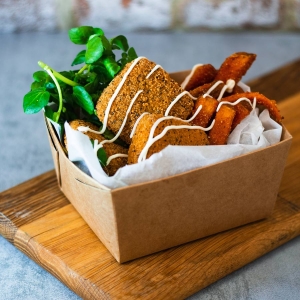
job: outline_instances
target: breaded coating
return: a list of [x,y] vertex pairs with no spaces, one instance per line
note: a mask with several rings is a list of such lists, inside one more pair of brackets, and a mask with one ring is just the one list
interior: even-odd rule
[[[249,106],[243,104],[244,100],[243,102],[238,103],[234,106],[236,113],[232,123],[232,127],[231,130],[233,130],[244,118],[250,114],[251,110],[251,106],[249,104]],[[250,106],[250,109],[249,107]]]
[[281,115],[276,102],[275,100],[271,100],[263,95],[257,92],[246,92],[242,93],[236,94],[223,98],[222,97],[222,101],[234,102],[238,100],[240,98],[244,97],[248,98],[252,103],[255,97],[258,105],[262,105],[269,110],[270,115],[277,123],[281,124],[282,122],[283,117]]
[[229,79],[235,80],[236,84],[237,83],[241,80],[242,76],[244,76],[256,58],[256,54],[249,53],[243,52],[236,52],[238,53],[234,53],[225,59],[218,71],[215,80],[221,80],[225,82]]
[[193,115],[201,104],[202,108],[196,117],[192,120],[192,124],[204,127],[207,127],[215,112],[219,103],[216,99],[209,97],[199,97],[195,103],[195,105],[192,113]]
[[156,120],[164,116],[163,115],[149,114],[148,115],[144,115],[140,121],[139,122],[137,126],[130,145],[128,153],[128,164],[132,164],[137,163],[139,155],[146,144],[148,140],[150,132],[151,129]]
[[222,105],[219,110],[216,114],[215,119],[215,123],[213,127],[210,131],[209,134],[209,138],[210,144],[215,145],[225,145],[227,142],[228,137],[231,131],[232,124],[234,117],[236,113],[234,107],[227,105]]
[[[215,80],[210,83],[207,83],[192,90],[190,92],[191,95],[198,98],[198,97],[202,96],[209,91],[209,89],[219,80]],[[209,93],[212,97],[217,99],[218,98],[221,91],[225,84],[226,83],[220,83]]]
[[[157,153],[162,150],[169,145],[183,145],[187,146],[208,145],[209,141],[206,134],[203,130],[197,129],[181,128],[176,129],[170,129],[159,139],[152,144],[149,148],[147,153],[146,158],[149,158],[152,154]],[[148,140],[150,131],[154,123],[159,119],[163,117],[163,115],[148,114],[144,116],[140,121],[137,127],[130,146],[128,154],[128,164],[133,164],[138,162],[138,159]],[[184,125],[191,126],[191,124],[181,120],[173,119],[167,119],[160,122],[155,129],[153,137],[155,137],[161,133],[168,126],[174,125],[177,126]]]
[[[147,76],[156,65],[156,64],[145,58],[141,58],[137,63],[129,74],[112,104],[109,114],[107,125],[108,128],[115,133],[118,132],[126,115],[126,112],[132,100],[138,91],[142,91],[134,103],[130,112],[128,118],[120,136],[120,138],[130,145],[130,134],[132,129],[137,119],[143,112],[147,112],[157,114],[164,114],[169,105],[178,95],[184,91],[177,82],[172,79],[167,72],[160,68],[154,71],[148,79]],[[108,87],[104,90],[97,103],[96,108],[98,118],[103,122],[106,109],[110,100],[115,92],[127,71],[133,63],[133,62],[127,64],[124,68],[111,82]],[[184,95],[172,108],[169,115],[179,117],[186,120],[193,108],[193,101],[189,95]]]
[[181,87],[188,91],[192,90],[204,84],[209,83],[213,81],[217,73],[217,70],[210,64],[206,64],[202,65],[196,65],[186,79],[182,84]]
[[[103,167],[104,171],[110,176],[114,175],[120,167],[126,166],[127,162],[127,157],[118,157],[113,159],[112,159],[110,163],[105,167]],[[102,145],[106,154],[108,158],[112,155],[121,153],[122,154],[128,154],[128,149],[125,148],[119,145],[112,143],[106,143]],[[89,122],[88,122],[81,120],[74,120],[69,123],[72,129],[77,130],[79,126],[89,127],[91,129],[99,132],[99,128],[95,125]],[[106,139],[101,135],[93,132],[88,131],[86,132],[82,132],[86,135],[92,140],[98,140],[98,143]],[[67,147],[67,143],[66,134],[64,138],[64,139],[66,147]]]

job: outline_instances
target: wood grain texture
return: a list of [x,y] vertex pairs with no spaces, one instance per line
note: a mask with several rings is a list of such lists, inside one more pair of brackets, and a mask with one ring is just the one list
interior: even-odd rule
[[[0,233],[9,240],[18,248],[54,275],[84,299],[182,299],[194,293],[290,240],[300,234],[300,161],[299,157],[300,145],[300,113],[299,109],[300,93],[282,99],[279,104],[282,113],[285,117],[284,124],[293,136],[293,140],[274,211],[270,218],[234,229],[123,264],[118,264],[59,190],[54,171],[46,173],[0,194]],[[276,81],[270,74],[266,85]],[[293,65],[299,70],[299,61]],[[296,72],[290,72],[290,76],[291,80]],[[300,85],[297,83],[297,92],[300,92]],[[278,71],[272,75],[278,77]]]
[[275,100],[279,102],[282,102],[289,97],[299,92],[300,79],[300,59],[299,59],[263,76],[253,80],[248,83],[252,90],[259,92],[263,94],[267,97]]

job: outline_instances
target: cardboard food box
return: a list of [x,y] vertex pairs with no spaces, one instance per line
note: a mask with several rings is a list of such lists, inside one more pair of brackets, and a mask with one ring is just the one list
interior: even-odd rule
[[[50,122],[46,120],[52,154],[59,186],[62,191],[94,232],[119,263],[121,263],[213,234],[265,218],[271,215],[275,204],[279,187],[292,138],[288,131],[283,127],[282,137],[280,142],[269,147],[218,163],[162,179],[112,190],[104,186],[83,172],[72,162],[68,158],[62,147]],[[172,73],[173,78],[179,81],[186,76],[187,72]]]

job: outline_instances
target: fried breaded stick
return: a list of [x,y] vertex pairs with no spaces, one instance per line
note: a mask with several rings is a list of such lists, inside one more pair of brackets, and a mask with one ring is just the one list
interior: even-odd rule
[[216,110],[219,103],[216,99],[209,97],[205,97],[200,96],[196,101],[195,104],[192,114],[194,114],[200,105],[202,105],[202,109],[201,110],[196,117],[192,120],[192,124],[204,127],[207,127],[208,124]]
[[222,101],[234,102],[238,100],[240,98],[244,97],[248,98],[252,103],[255,97],[256,98],[257,104],[261,104],[269,110],[270,115],[274,120],[280,124],[281,124],[282,118],[284,117],[282,117],[278,108],[275,100],[271,100],[266,97],[263,95],[257,92],[244,92],[246,93],[241,93],[232,95],[228,97],[223,98]]
[[245,107],[247,106],[242,103],[244,102],[239,102],[241,103],[238,103],[234,106],[235,108],[236,113],[232,123],[232,127],[231,130],[233,130],[244,118],[250,114],[251,110],[249,107]]
[[227,142],[228,137],[231,131],[232,123],[236,113],[234,107],[227,105],[222,105],[219,110],[216,114],[215,121],[215,123],[212,129],[210,130],[209,135],[209,140],[211,145],[225,145]]
[[192,90],[204,84],[209,83],[213,81],[217,73],[217,70],[210,64],[207,64],[203,65],[195,65],[190,74],[186,77],[185,81],[181,84],[182,88],[188,91]]
[[[190,91],[190,94],[195,97],[199,97],[202,96],[209,91],[209,89],[219,80],[214,80],[213,82],[205,84],[194,89]],[[215,97],[213,98],[218,98],[219,95],[221,91],[225,84],[226,83],[220,83],[214,88],[210,94],[210,96]]]
[[240,81],[242,77],[246,74],[247,70],[249,69],[253,62],[256,58],[256,54],[254,54],[243,52],[238,52],[233,54],[226,58],[219,69],[215,78],[215,80],[221,80],[225,82],[229,79],[235,80],[236,83]]

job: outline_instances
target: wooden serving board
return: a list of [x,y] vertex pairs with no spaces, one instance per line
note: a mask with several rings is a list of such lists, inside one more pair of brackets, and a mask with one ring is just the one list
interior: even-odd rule
[[172,299],[185,298],[288,241],[300,234],[300,127],[299,123],[300,117],[300,60],[251,83],[253,90],[259,90],[277,100],[281,99],[279,106],[285,118],[284,123],[294,138],[286,166],[273,215],[268,219],[253,223],[196,241],[123,264],[119,265],[89,228],[73,207],[59,190],[56,180],[55,172],[51,171],[1,193],[0,198],[0,233],[14,245],[64,283],[80,296],[86,299]]

